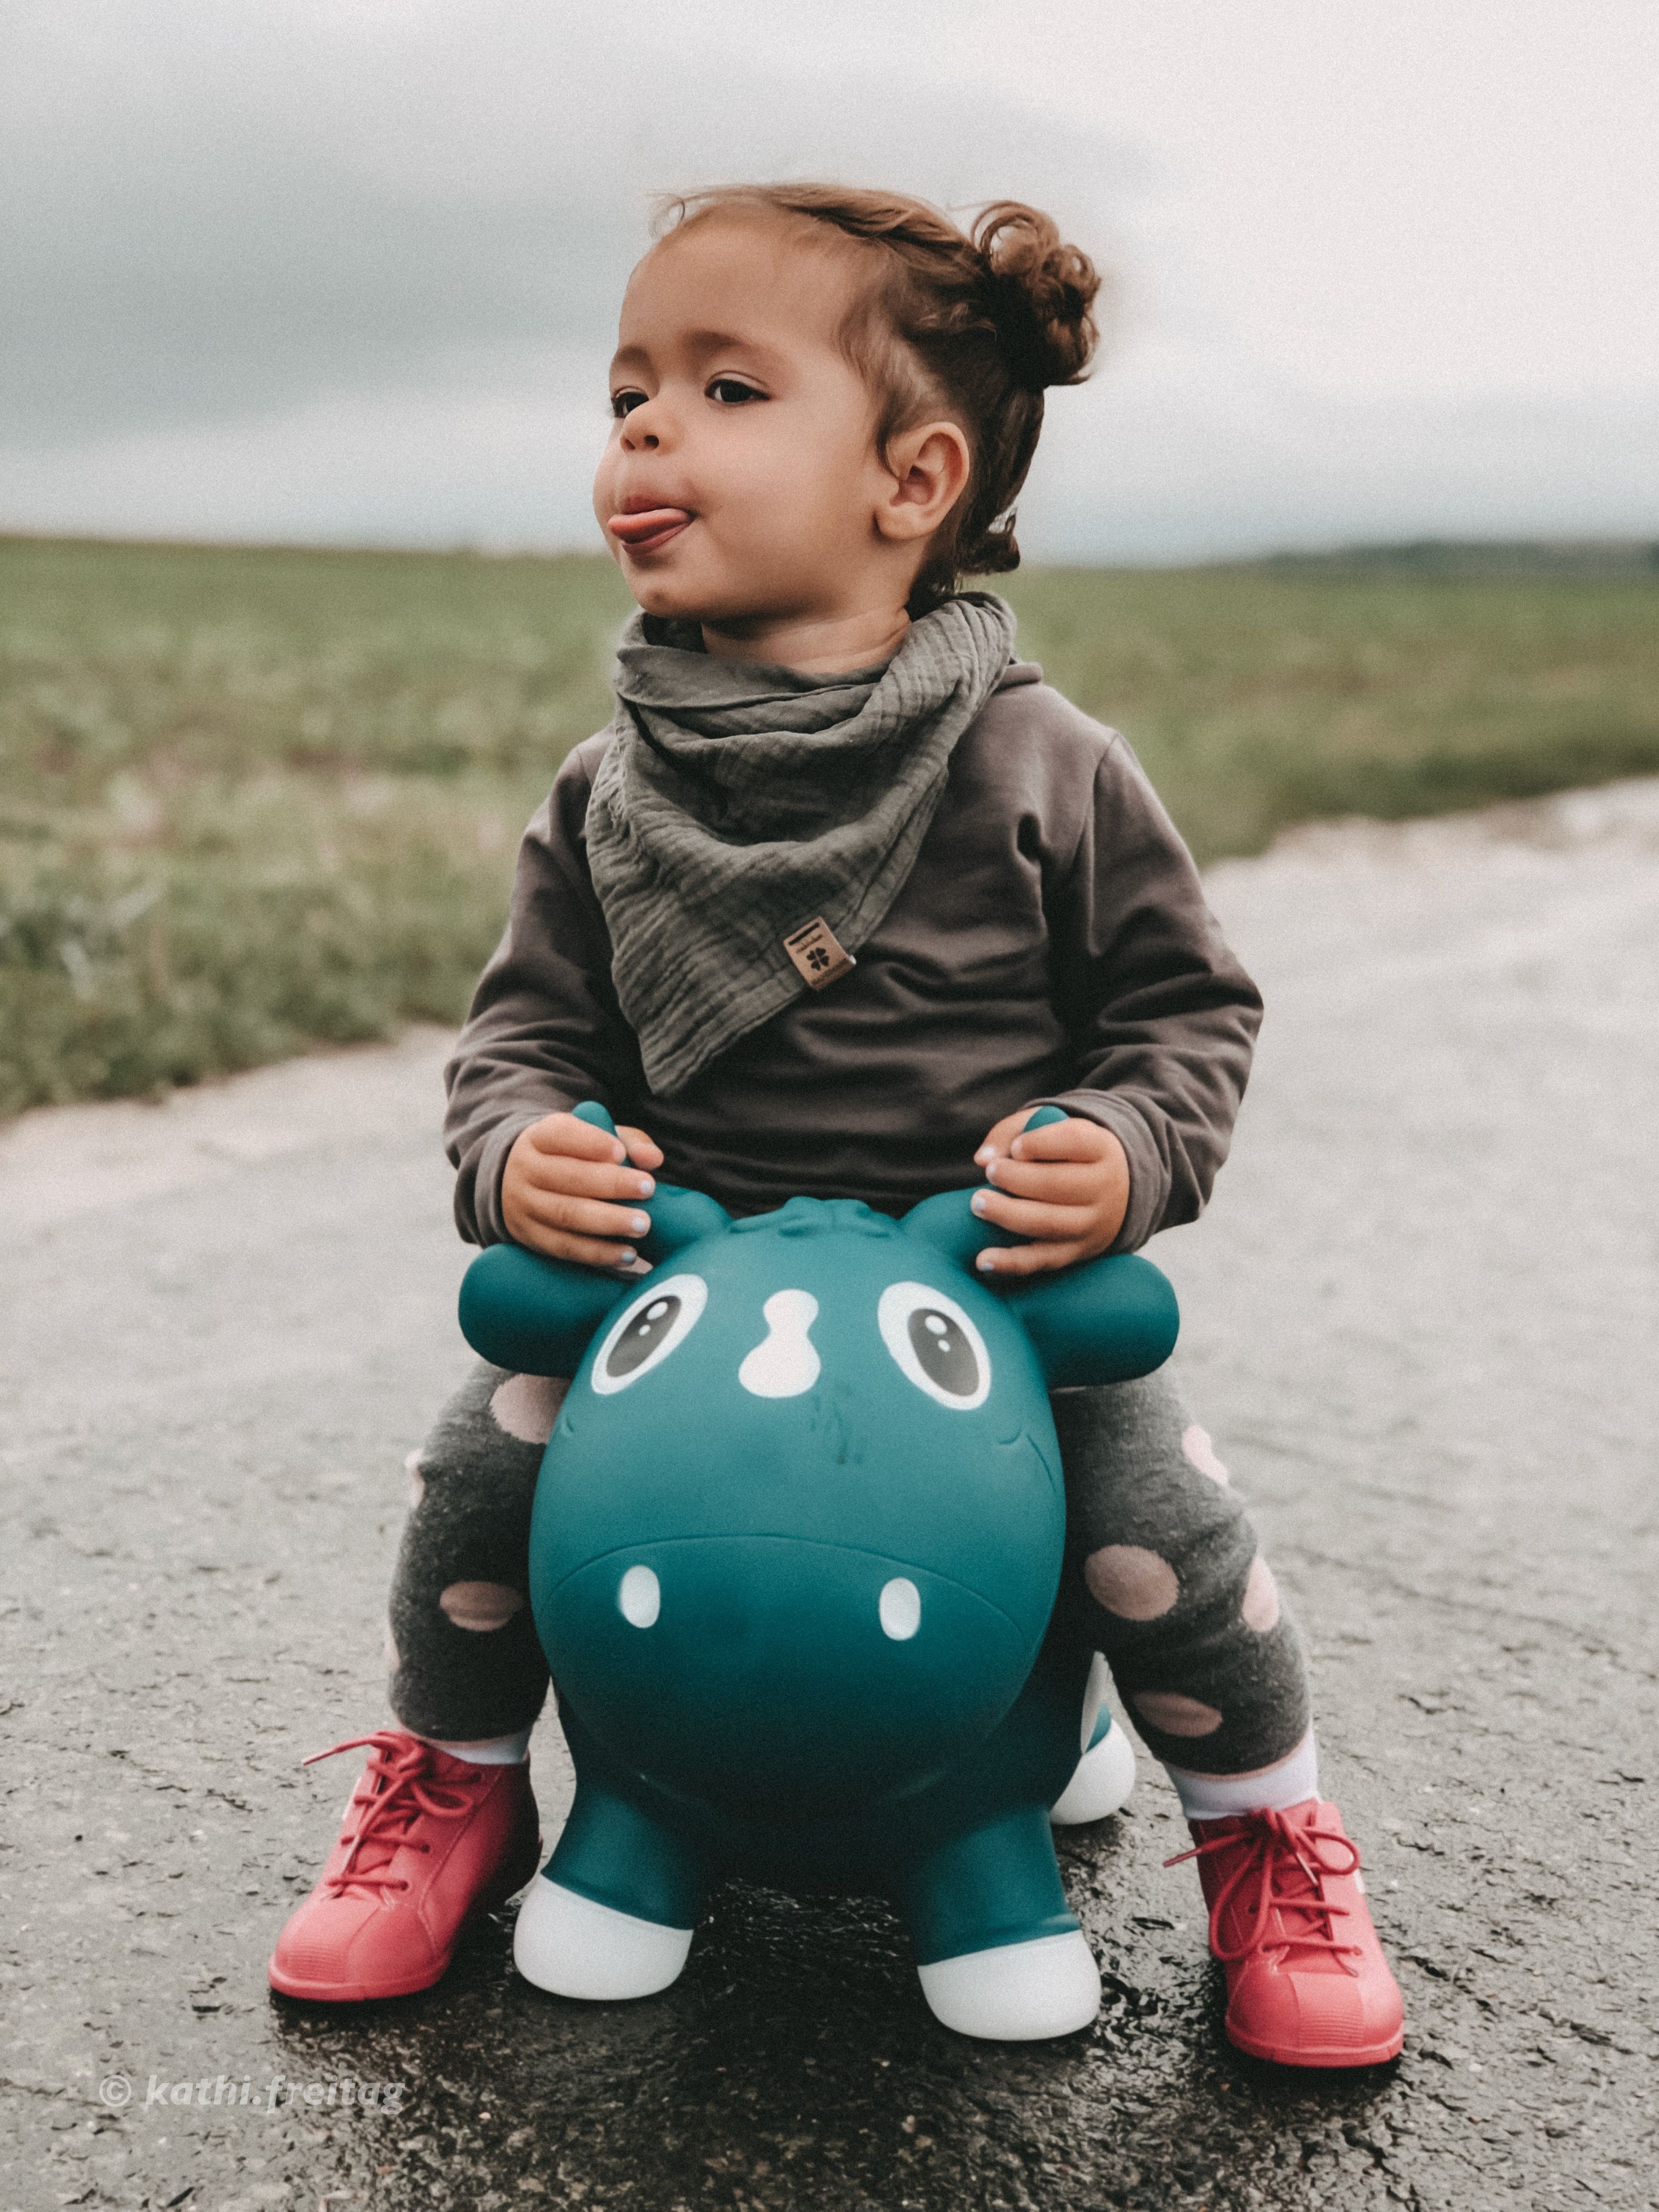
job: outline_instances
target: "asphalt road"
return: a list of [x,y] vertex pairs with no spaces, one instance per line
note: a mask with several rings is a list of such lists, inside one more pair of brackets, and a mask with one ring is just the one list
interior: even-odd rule
[[[170,1102],[40,1115],[0,1136],[0,1455],[4,1466],[4,2203],[182,2206],[778,2208],[1431,2207],[1622,2208],[1659,2204],[1655,2128],[1659,1762],[1655,1709],[1659,784],[1431,827],[1322,830],[1212,877],[1212,898],[1268,993],[1271,1020],[1233,1161],[1207,1220],[1154,1248],[1182,1291],[1188,1385],[1256,1516],[1314,1647],[1328,1786],[1366,1847],[1373,1903],[1408,1996],[1410,2038],[1398,2065],[1346,2078],[1275,2075],[1230,2052],[1191,1868],[1159,1869],[1186,1838],[1155,1770],[1121,1817],[1066,1844],[1067,1878],[1107,1973],[1108,2002],[1094,2032],[1049,2047],[974,2046],[933,2025],[886,1915],[726,1891],[675,1990],[631,2008],[594,2010],[544,1997],[514,1979],[506,1920],[482,1928],[436,1992],[347,2017],[270,1998],[263,1960],[331,1837],[355,1759],[301,1771],[301,1756],[380,1720],[380,1610],[404,1502],[403,1460],[465,1358],[451,1316],[461,1265],[435,1133],[441,1038],[307,1061]],[[537,1752],[546,1815],[563,1802],[558,1740],[544,1727]]]

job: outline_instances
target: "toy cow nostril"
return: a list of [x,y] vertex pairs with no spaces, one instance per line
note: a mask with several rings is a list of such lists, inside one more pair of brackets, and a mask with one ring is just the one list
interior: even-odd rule
[[819,1357],[808,1333],[819,1311],[817,1300],[802,1289],[785,1289],[767,1298],[763,1311],[769,1334],[746,1355],[738,1370],[738,1381],[744,1390],[761,1398],[779,1399],[799,1395],[813,1387],[822,1369]]
[[921,1595],[915,1584],[906,1577],[896,1577],[884,1583],[878,1598],[878,1617],[884,1633],[892,1640],[902,1641],[911,1639],[919,1630],[921,1611]]
[[629,1567],[622,1577],[617,1593],[618,1608],[628,1623],[641,1630],[654,1625],[660,1613],[661,1595],[659,1577],[647,1565],[637,1565]]

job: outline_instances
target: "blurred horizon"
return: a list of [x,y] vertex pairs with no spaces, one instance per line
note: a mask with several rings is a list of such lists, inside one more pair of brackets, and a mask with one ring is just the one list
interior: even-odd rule
[[[1015,574],[1056,572],[1146,574],[1182,569],[1391,570],[1408,574],[1478,579],[1480,575],[1659,575],[1659,537],[1401,538],[1315,547],[1290,544],[1260,552],[1185,559],[1124,561],[1108,556],[1050,560],[1024,556]],[[0,523],[0,546],[204,553],[280,554],[492,562],[590,562],[609,569],[614,562],[603,546],[556,546],[453,541],[422,544],[368,538],[244,538],[15,529]],[[968,581],[992,591],[1006,587],[1008,579],[994,576]]]
[[9,11],[0,95],[0,188],[13,215],[0,238],[0,529],[49,536],[556,552],[598,550],[587,485],[605,428],[605,374],[623,281],[647,240],[651,194],[735,177],[830,174],[911,190],[958,210],[1000,196],[1032,199],[1109,270],[1116,303],[1101,369],[1084,388],[1050,394],[1048,428],[1020,507],[1020,541],[1033,562],[1167,566],[1431,540],[1648,540],[1659,534],[1659,155],[1648,111],[1659,70],[1659,14],[1646,1],[1401,0],[1382,17],[1330,9],[1322,0],[1261,0],[1250,11],[1171,10],[1158,0],[916,0],[902,15],[867,0],[804,12],[776,0],[639,0],[625,20],[513,0],[275,0],[252,12],[199,0],[83,0],[73,9],[21,0]]

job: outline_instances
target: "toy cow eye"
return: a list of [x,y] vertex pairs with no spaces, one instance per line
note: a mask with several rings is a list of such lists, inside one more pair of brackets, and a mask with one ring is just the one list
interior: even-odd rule
[[653,1285],[632,1301],[607,1332],[593,1363],[590,1379],[599,1395],[611,1395],[626,1389],[668,1358],[686,1338],[706,1307],[708,1285],[700,1277],[688,1274],[671,1278]]
[[972,1410],[985,1402],[992,1380],[990,1358],[980,1334],[960,1305],[942,1293],[920,1283],[904,1282],[890,1285],[880,1297],[878,1318],[883,1339],[893,1359],[911,1382],[942,1405],[957,1410]]

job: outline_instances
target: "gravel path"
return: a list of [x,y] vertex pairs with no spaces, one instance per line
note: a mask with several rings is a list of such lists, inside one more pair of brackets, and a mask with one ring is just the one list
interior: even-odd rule
[[[1163,1780],[1149,1771],[1127,1816],[1067,1843],[1068,1878],[1108,1974],[1097,2030],[1056,2047],[1008,2051],[959,2043],[930,2024],[887,1917],[727,1893],[676,1991],[637,2007],[594,2011],[540,1997],[511,1976],[505,1922],[482,1929],[438,1992],[340,2021],[270,2000],[262,1962],[286,1908],[307,1887],[356,1761],[301,1771],[300,1756],[380,1718],[380,1608],[404,1503],[401,1462],[466,1358],[452,1322],[460,1268],[436,1133],[443,1036],[290,1064],[169,1101],[41,1113],[0,1134],[5,1632],[5,2205],[310,2206],[951,2208],[1526,2206],[1550,2212],[1658,2205],[1656,1668],[1659,1019],[1659,782],[1427,825],[1328,827],[1211,875],[1212,901],[1267,992],[1271,1019],[1234,1158],[1207,1220],[1154,1248],[1182,1292],[1188,1382],[1254,1510],[1315,1648],[1328,1782],[1367,1848],[1372,1896],[1407,1989],[1412,2033],[1399,2066],[1356,2078],[1275,2078],[1224,2045],[1190,1869],[1159,1869],[1185,1839]],[[536,1753],[551,1814],[565,1783],[555,1734]],[[339,2102],[347,2079],[382,2089],[378,2110]],[[102,2081],[132,2083],[125,2109],[100,2102]]]

